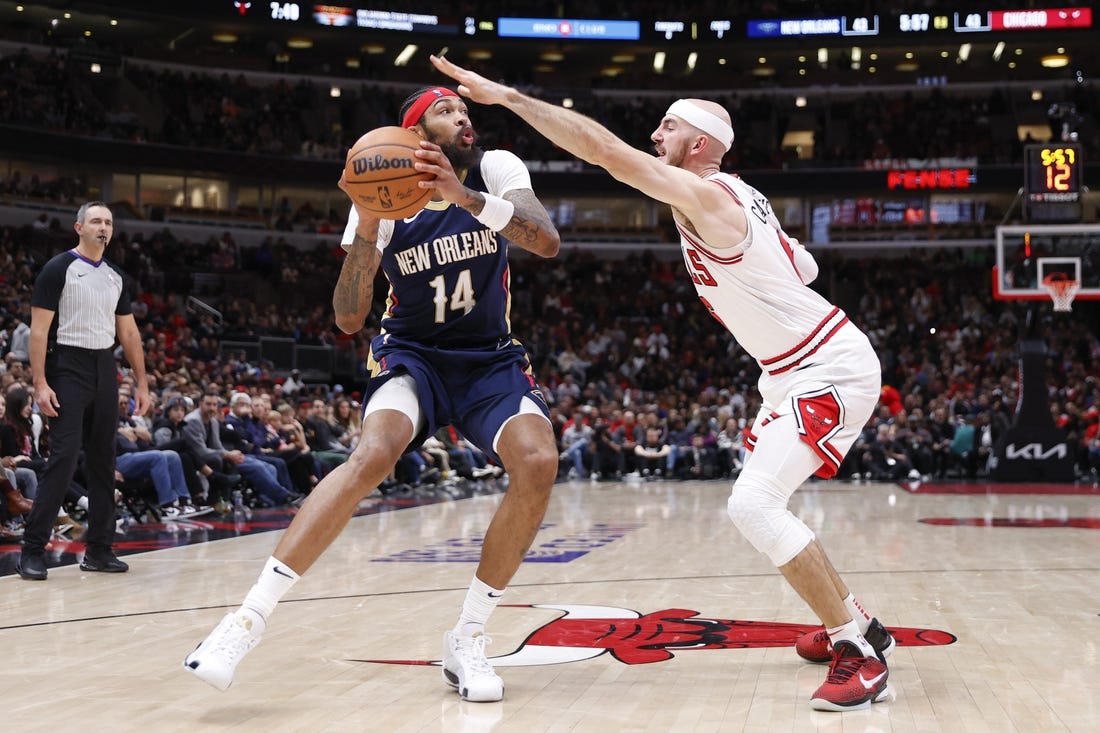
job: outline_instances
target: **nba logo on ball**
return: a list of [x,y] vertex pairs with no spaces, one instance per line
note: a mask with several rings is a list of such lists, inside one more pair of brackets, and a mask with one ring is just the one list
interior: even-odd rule
[[353,146],[346,163],[344,176],[346,188],[357,204],[379,218],[395,220],[408,217],[422,209],[432,195],[432,189],[419,187],[420,180],[431,180],[434,176],[415,170],[415,151],[419,149],[419,137],[410,130],[394,126],[376,128],[363,136]]

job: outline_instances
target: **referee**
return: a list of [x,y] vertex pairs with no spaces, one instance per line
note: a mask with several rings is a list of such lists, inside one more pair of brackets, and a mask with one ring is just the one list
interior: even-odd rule
[[135,414],[144,414],[150,402],[140,334],[131,310],[129,294],[122,273],[103,257],[113,232],[112,213],[103,202],[93,201],[79,207],[74,227],[79,239],[76,247],[49,260],[37,277],[32,297],[30,359],[35,398],[40,412],[50,418],[50,453],[26,527],[18,570],[23,579],[45,580],[47,576],[45,548],[83,447],[85,458],[84,468],[89,500],[85,556],[80,566],[82,570],[118,573],[127,571],[129,566],[114,555],[112,546],[115,530],[115,435],[118,417],[118,385],[114,349],[117,336],[136,379]]

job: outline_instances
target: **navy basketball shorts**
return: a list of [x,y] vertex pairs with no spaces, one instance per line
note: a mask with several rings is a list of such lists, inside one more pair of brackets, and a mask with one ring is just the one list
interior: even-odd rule
[[542,393],[534,378],[527,352],[520,342],[511,338],[505,338],[488,347],[465,349],[429,346],[397,337],[392,334],[381,334],[372,341],[368,362],[372,375],[365,390],[362,404],[367,405],[375,391],[393,377],[408,373],[415,381],[425,425],[409,446],[418,446],[442,426],[453,425],[466,439],[495,460],[501,460],[493,448],[493,441],[501,426],[510,418],[520,413],[523,397],[529,397],[549,420],[549,411]]

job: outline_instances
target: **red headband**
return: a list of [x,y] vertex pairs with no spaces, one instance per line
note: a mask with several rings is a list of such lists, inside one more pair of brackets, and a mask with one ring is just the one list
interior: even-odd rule
[[456,97],[460,95],[450,89],[441,87],[434,87],[423,92],[409,108],[406,112],[402,119],[401,124],[402,128],[408,128],[417,124],[429,106],[439,99],[449,96]]

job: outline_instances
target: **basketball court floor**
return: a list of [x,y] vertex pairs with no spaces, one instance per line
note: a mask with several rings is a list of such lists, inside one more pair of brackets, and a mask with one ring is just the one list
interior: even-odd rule
[[725,513],[727,482],[584,483],[559,483],[540,536],[489,626],[492,655],[507,686],[503,703],[465,703],[442,682],[438,665],[442,633],[454,623],[499,492],[462,497],[373,499],[277,609],[263,642],[241,663],[234,686],[222,694],[184,672],[180,661],[246,592],[279,538],[287,517],[275,511],[235,523],[205,517],[175,526],[133,527],[118,542],[132,570],[121,576],[82,573],[75,565],[80,543],[55,545],[48,582],[29,582],[11,574],[18,545],[0,545],[0,677],[4,682],[4,730],[216,731],[553,732],[669,731],[1088,732],[1100,730],[1100,507],[1093,485],[1046,485],[810,483],[796,494],[792,507],[815,530],[860,600],[899,637],[889,661],[891,698],[864,711],[839,714],[811,711],[807,702],[827,668],[801,662],[791,646],[814,618],[773,567],[737,535]]

